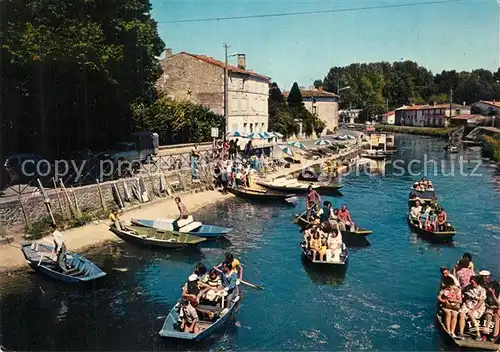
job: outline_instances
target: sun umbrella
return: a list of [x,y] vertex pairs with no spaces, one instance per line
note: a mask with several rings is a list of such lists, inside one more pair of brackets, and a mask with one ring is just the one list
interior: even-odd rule
[[297,141],[293,142],[288,143],[289,146],[295,147],[303,150],[307,149],[305,145],[301,142]]
[[331,142],[327,140],[323,139],[320,139],[316,141],[315,144],[316,145],[320,146],[331,145]]
[[256,132],[254,132],[250,133],[247,137],[249,139],[266,139],[263,136]]
[[294,155],[293,151],[288,146],[284,145],[279,145],[279,147],[283,153],[287,154],[288,155],[293,157]]
[[274,134],[271,132],[270,132],[264,131],[266,132],[259,133],[266,139],[274,138]]
[[246,137],[246,134],[242,133],[238,131],[235,131],[230,133],[226,136],[231,137],[244,137],[242,138]]

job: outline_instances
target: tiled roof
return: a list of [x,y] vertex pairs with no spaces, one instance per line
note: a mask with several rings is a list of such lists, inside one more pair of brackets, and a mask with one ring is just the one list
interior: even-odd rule
[[[193,54],[185,52],[180,52],[180,53],[173,55],[185,54],[210,64],[224,68],[225,66],[224,62],[221,61],[211,57],[210,56]],[[244,69],[242,69],[238,67],[230,65],[227,66],[227,67],[229,71],[230,71],[243,74],[270,81],[270,77],[256,73],[256,72]]]
[[388,111],[390,112],[383,113],[382,116],[387,116],[396,114],[395,113],[395,111]]
[[481,100],[478,102],[483,103],[496,107],[499,107],[500,109],[500,102],[494,101],[485,101]]
[[[338,97],[338,95],[334,93],[330,92],[320,89],[301,89],[300,91],[303,98],[322,97]],[[287,97],[290,91],[286,91],[283,93],[284,97]]]
[[[451,108],[449,103],[444,103],[446,104],[426,105],[418,105],[404,106],[400,108],[396,109],[397,110],[418,110],[443,109],[447,109]],[[453,109],[454,108],[465,108],[465,107],[459,104],[452,104]]]

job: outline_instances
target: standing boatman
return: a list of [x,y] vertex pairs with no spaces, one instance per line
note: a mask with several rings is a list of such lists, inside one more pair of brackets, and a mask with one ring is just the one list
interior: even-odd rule
[[309,185],[308,187],[306,199],[306,207],[307,219],[309,220],[316,204],[319,205],[321,202],[321,198],[317,191],[314,190],[312,185]]

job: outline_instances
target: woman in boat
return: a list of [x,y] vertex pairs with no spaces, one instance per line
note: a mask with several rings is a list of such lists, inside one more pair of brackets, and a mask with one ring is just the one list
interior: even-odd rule
[[469,263],[467,267],[473,271],[475,270],[474,265],[472,260],[472,256],[470,253],[466,252],[465,252],[460,260],[458,261],[457,262],[453,268],[452,273],[456,276],[459,269],[459,264],[461,259],[465,259]]
[[340,255],[342,252],[342,236],[340,230],[336,230],[331,232],[328,237],[327,243],[328,249],[326,253],[326,261],[329,262],[333,262],[340,261]]
[[181,305],[180,318],[181,319],[180,330],[186,333],[192,333],[197,334],[199,331],[199,325],[198,327],[199,318],[196,309],[193,307],[188,299],[183,298],[181,301]]
[[474,276],[470,278],[470,284],[464,293],[464,302],[459,312],[459,324],[460,334],[458,338],[463,339],[464,335],[466,317],[470,319],[474,325],[476,330],[476,340],[481,342],[481,334],[478,321],[484,313],[486,308],[485,304],[486,292],[484,288],[480,286],[478,277]]
[[195,267],[193,274],[197,275],[201,283],[205,283],[208,279],[207,269],[205,265],[201,262],[199,262]]
[[460,286],[459,280],[455,277],[457,276],[452,275],[447,267],[441,267],[440,272],[441,270],[441,274],[442,286],[443,286],[444,279],[447,277],[451,277],[451,278],[454,282],[454,283],[457,287],[461,287]]
[[445,312],[445,327],[447,331],[452,337],[456,337],[455,332],[457,324],[457,320],[461,305],[462,301],[461,291],[459,287],[455,285],[455,282],[452,277],[446,276],[443,280],[443,288],[441,289],[437,298],[440,304],[441,309]]
[[460,284],[461,289],[465,289],[470,283],[471,278],[475,276],[475,274],[473,270],[469,268],[469,260],[466,258],[462,258],[458,263],[458,267],[455,275],[458,279]]

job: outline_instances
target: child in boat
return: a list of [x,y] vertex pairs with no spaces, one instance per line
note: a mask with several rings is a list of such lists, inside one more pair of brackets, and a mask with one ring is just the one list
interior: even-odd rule
[[192,333],[197,334],[199,331],[198,323],[199,319],[196,309],[191,305],[188,299],[183,298],[181,301],[180,318],[181,319],[180,326],[180,330],[186,333]]
[[212,269],[208,275],[208,279],[203,285],[204,288],[202,292],[202,298],[212,303],[217,301],[222,295],[220,294],[222,289],[220,274],[216,269]]
[[309,244],[313,260],[315,260],[316,256],[319,255],[320,251],[321,251],[322,245],[320,237],[319,232],[315,231],[311,239]]

